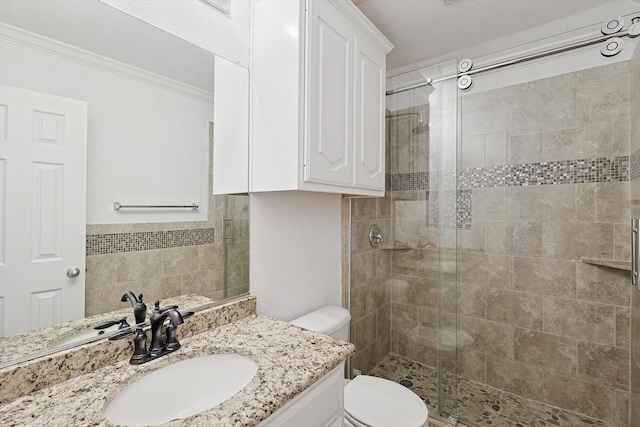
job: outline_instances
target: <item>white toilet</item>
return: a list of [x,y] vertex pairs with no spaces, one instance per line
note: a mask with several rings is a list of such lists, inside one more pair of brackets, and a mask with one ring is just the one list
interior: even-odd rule
[[[352,380],[345,380],[344,396],[345,414],[345,425],[352,427],[426,427],[428,422],[428,411],[426,406],[416,394],[403,386],[390,380],[364,375],[358,375]],[[345,341],[349,340],[350,313],[344,308],[332,306],[327,306],[293,320],[291,323],[302,328],[325,334]]]

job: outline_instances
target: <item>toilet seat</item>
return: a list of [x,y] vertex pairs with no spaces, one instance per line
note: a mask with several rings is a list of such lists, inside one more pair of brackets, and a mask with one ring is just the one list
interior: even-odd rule
[[356,427],[422,427],[426,425],[428,417],[428,410],[423,401],[413,392],[401,385],[389,380],[360,374],[346,385],[344,391],[345,418]]

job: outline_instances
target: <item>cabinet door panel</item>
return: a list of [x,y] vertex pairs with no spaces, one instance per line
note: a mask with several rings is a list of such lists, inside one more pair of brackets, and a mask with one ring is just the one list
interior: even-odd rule
[[330,2],[311,2],[309,13],[310,27],[307,72],[308,91],[307,96],[307,109],[304,181],[344,185],[352,186],[352,163],[350,146],[353,138],[353,114],[351,98],[353,94],[352,77],[352,68],[353,30],[348,22]]
[[355,87],[356,91],[355,108],[354,181],[356,187],[385,190],[385,146],[384,109],[385,101],[384,97],[385,83],[385,56],[363,36],[357,39],[355,56],[356,60]]

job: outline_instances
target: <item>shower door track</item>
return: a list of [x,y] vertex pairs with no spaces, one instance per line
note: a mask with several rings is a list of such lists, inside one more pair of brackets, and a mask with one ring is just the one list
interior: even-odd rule
[[629,36],[628,31],[623,31],[613,34],[605,35],[546,50],[541,52],[535,53],[485,66],[479,68],[434,79],[429,78],[424,82],[419,83],[387,91],[386,95],[392,95],[431,85],[435,83],[452,79],[465,75],[471,75],[501,68],[542,58],[569,51],[589,46],[603,42],[616,37],[620,38]]

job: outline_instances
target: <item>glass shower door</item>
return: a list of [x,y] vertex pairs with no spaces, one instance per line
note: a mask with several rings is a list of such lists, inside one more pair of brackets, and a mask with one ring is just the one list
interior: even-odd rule
[[457,67],[456,59],[391,78],[387,80],[389,90],[432,79],[434,83],[387,96],[388,171],[390,186],[387,197],[391,198],[393,227],[392,276],[392,311],[391,318],[392,352],[409,368],[400,382],[410,387],[426,401],[432,418],[446,419],[457,415],[457,262],[456,258],[457,230],[468,226],[468,220],[459,206],[470,203],[469,194],[458,191],[456,182],[458,93],[455,79],[437,81],[440,77],[454,74]]

